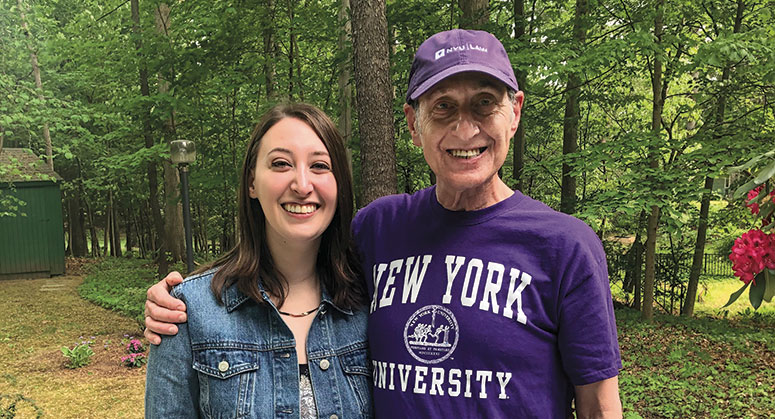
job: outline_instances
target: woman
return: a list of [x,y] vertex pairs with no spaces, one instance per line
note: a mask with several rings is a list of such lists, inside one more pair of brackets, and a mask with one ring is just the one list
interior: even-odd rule
[[229,253],[176,287],[171,295],[186,301],[189,321],[179,326],[179,333],[151,347],[146,382],[146,418],[193,417],[248,417],[252,418],[371,417],[370,377],[367,359],[365,293],[351,245],[350,226],[353,210],[351,177],[343,140],[330,119],[322,111],[308,104],[278,105],[264,116],[252,133],[243,166],[238,200],[240,241]]

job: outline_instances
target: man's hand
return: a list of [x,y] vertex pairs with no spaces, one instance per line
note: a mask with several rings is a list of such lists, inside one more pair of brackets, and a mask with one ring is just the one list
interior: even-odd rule
[[165,335],[173,335],[177,334],[178,330],[174,323],[181,323],[186,321],[185,305],[181,300],[171,297],[170,292],[172,287],[182,282],[183,279],[179,272],[173,271],[159,282],[149,288],[147,292],[147,299],[145,305],[145,324],[146,328],[144,334],[150,343],[157,345],[161,343],[161,338],[158,334]]
[[581,419],[612,418],[622,418],[622,408],[619,395],[618,380],[618,376],[585,385],[575,386],[575,401],[577,417]]

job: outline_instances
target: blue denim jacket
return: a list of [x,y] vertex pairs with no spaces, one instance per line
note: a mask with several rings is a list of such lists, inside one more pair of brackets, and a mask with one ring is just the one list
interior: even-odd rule
[[[299,371],[294,338],[265,291],[261,288],[265,304],[256,303],[233,286],[223,289],[224,306],[217,303],[210,289],[213,270],[188,278],[173,289],[172,295],[187,304],[188,322],[179,325],[178,335],[163,337],[160,345],[151,347],[146,379],[145,418],[299,418]],[[307,352],[311,380],[319,418],[356,418],[372,416],[371,388],[372,383],[367,354],[366,309],[353,312],[335,306],[324,289],[321,305],[308,333]]]

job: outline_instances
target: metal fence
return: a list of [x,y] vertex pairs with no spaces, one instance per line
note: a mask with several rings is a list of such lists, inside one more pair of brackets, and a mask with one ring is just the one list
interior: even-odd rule
[[[683,305],[693,258],[693,254],[688,253],[684,254],[657,254],[655,258],[655,301],[665,312],[676,313]],[[716,277],[733,276],[732,263],[729,259],[727,254],[704,254],[701,277]],[[623,254],[619,255],[608,255],[609,277],[612,283],[620,282],[623,289],[627,288],[627,272],[635,270],[630,255]],[[641,281],[645,271],[645,256],[641,262]]]
[[[713,276],[733,276],[732,264],[728,254],[704,254],[703,262],[702,275]],[[689,262],[691,266],[691,258]]]
[[[692,262],[693,256],[691,253],[679,255],[667,254],[657,254],[655,259],[656,271],[655,275],[658,282],[665,272],[660,272],[665,269],[673,269],[677,268],[686,271],[687,281]],[[732,263],[729,259],[729,254],[712,254],[706,253],[703,257],[703,263],[701,273],[704,276],[733,276]],[[626,271],[631,263],[628,259],[628,255],[624,254],[616,254],[614,255],[608,255],[609,275],[612,280],[619,279],[623,279]],[[645,254],[642,261],[642,271],[645,271]]]

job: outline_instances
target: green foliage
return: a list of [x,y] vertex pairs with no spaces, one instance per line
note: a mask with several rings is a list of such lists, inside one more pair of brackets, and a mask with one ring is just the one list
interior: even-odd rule
[[20,210],[26,205],[26,202],[13,195],[14,188],[13,187],[9,189],[0,189],[0,217],[26,216],[26,213]]
[[27,405],[35,412],[35,418],[42,418],[45,412],[39,407],[37,405],[34,400],[28,398],[21,394],[0,394],[0,419],[14,419],[21,407],[23,409]]
[[[108,220],[108,205],[118,208],[118,228],[142,232],[145,255],[153,256],[157,236],[150,207],[163,201],[149,192],[148,165],[158,168],[167,157],[167,141],[173,137],[196,140],[199,157],[190,175],[194,233],[220,254],[234,244],[237,175],[251,128],[261,114],[279,100],[303,100],[319,105],[336,120],[342,115],[337,81],[341,65],[353,61],[350,41],[338,46],[343,27],[337,16],[339,2],[332,0],[308,2],[217,2],[197,0],[171,5],[169,31],[159,32],[155,22],[156,2],[140,2],[140,33],[134,31],[128,3],[110,5],[94,0],[23,0],[29,32],[23,31],[17,0],[0,0],[0,126],[6,147],[27,147],[42,155],[44,123],[51,128],[56,169],[65,179],[62,186],[66,199],[79,199],[88,225],[100,236]],[[654,3],[630,0],[592,4],[583,25],[588,37],[581,46],[572,40],[575,1],[525,1],[525,37],[516,40],[514,2],[489,2],[490,20],[483,26],[502,40],[516,69],[525,75],[525,104],[521,118],[527,140],[522,181],[524,193],[558,208],[562,163],[570,164],[578,184],[577,215],[604,236],[633,236],[644,230],[639,215],[654,204],[661,209],[658,253],[681,253],[693,248],[705,176],[723,177],[722,168],[740,164],[770,149],[775,126],[770,104],[775,100],[775,27],[772,0],[747,1],[738,33],[733,33],[736,2],[665,1],[662,39],[654,37]],[[433,179],[420,150],[411,143],[402,110],[412,56],[420,42],[433,33],[457,27],[461,11],[457,2],[433,0],[388,0],[387,14],[397,161],[398,192],[412,192],[431,185]],[[737,204],[711,214],[708,247],[727,253],[730,241],[746,227]],[[578,152],[564,154],[561,143],[567,82],[571,74],[580,77]],[[660,130],[651,130],[652,104],[651,71],[655,57],[664,63],[665,96]],[[352,152],[356,190],[360,191],[360,149],[357,112],[353,112]],[[104,304],[136,317],[138,308],[127,307],[108,290],[93,291]],[[0,189],[0,216],[22,213],[24,208],[11,194]],[[36,51],[42,74],[42,89],[37,88],[31,74],[30,51]],[[515,187],[513,156],[510,152],[502,171],[507,183]],[[151,88],[148,97],[140,93],[138,75],[145,67]],[[144,115],[150,115],[150,147],[145,147]],[[140,299],[145,284],[127,288]],[[648,168],[648,156],[656,156],[659,168]],[[174,133],[166,123],[174,115]],[[154,180],[162,184],[162,169]],[[728,198],[714,191],[713,199]]]
[[81,341],[80,343],[76,343],[72,349],[67,347],[61,347],[61,351],[68,360],[66,366],[72,369],[79,368],[87,365],[91,362],[91,358],[94,354],[94,353],[90,346],[92,342]]
[[106,258],[91,267],[90,271],[78,289],[79,294],[84,298],[100,306],[120,313],[136,320],[140,326],[144,324],[144,317],[143,312],[147,289],[156,282],[156,275],[155,268],[146,260],[115,258]]

